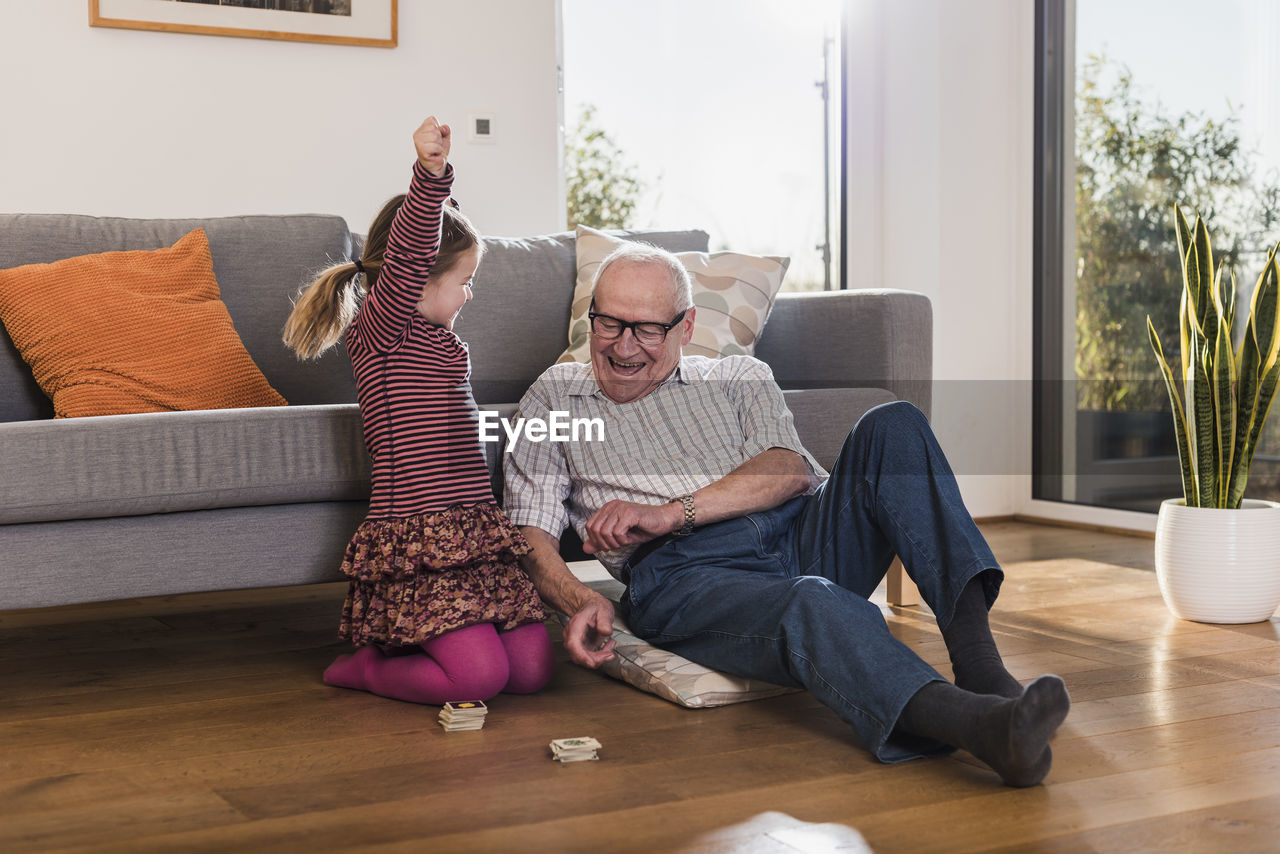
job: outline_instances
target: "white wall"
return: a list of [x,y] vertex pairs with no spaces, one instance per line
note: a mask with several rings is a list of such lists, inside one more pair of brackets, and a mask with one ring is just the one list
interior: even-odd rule
[[934,307],[934,427],[957,473],[968,508],[977,517],[1015,513],[1028,479],[1031,327],[1034,81],[1034,17],[1032,4],[1015,0],[850,0],[848,107],[851,146],[848,167],[850,286],[905,288],[928,294]]
[[[344,215],[354,230],[363,231],[383,200],[405,188],[414,155],[409,135],[430,112],[459,129],[452,156],[459,174],[454,191],[482,231],[491,234],[533,234],[564,228],[557,80],[557,0],[470,0],[451,3],[399,0],[399,47],[387,49],[88,27],[87,0],[0,0],[0,210],[150,217],[316,212]],[[491,144],[469,143],[465,137],[466,116],[473,111],[494,114],[496,134]]]
[[[494,113],[498,140],[491,144],[468,143],[460,127],[453,157],[458,169],[457,195],[485,233],[520,235],[564,227],[559,130],[557,0],[469,0],[463,4],[400,0],[399,48],[381,49],[89,28],[85,0],[0,0],[0,210],[153,217],[302,212],[338,213],[362,231],[383,199],[403,189],[412,155],[409,134],[428,111],[462,127],[469,112]],[[1033,75],[1033,10],[1025,0],[849,0],[849,229],[851,285],[900,287],[927,293],[935,304],[935,427],[954,465],[971,512],[980,516],[1014,513],[1025,491],[1030,377]]]

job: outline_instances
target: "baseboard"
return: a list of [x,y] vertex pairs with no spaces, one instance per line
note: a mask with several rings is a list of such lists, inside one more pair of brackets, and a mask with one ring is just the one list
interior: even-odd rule
[[990,520],[975,520],[980,522],[987,521],[1013,521],[1031,523],[1078,530],[1124,535],[1142,539],[1154,540],[1155,536],[1154,532],[1135,530],[1121,527],[1087,523],[1068,521],[1018,513],[1010,516],[994,517]]

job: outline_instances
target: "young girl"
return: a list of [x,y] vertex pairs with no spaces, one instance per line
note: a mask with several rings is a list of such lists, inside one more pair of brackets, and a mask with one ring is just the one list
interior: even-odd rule
[[467,348],[451,330],[465,302],[484,246],[468,220],[447,203],[454,174],[449,162],[450,128],[429,117],[413,135],[417,156],[409,192],[388,202],[370,227],[362,259],[326,270],[301,295],[285,327],[284,341],[303,358],[314,358],[345,336],[355,375],[366,445],[373,462],[371,509],[348,546],[341,570],[351,579],[339,632],[359,647],[354,655],[342,655],[325,670],[324,682],[407,701],[432,704],[536,691],[549,682],[555,661],[539,596],[517,561],[530,547],[495,502],[476,430],[477,410],[469,386],[470,366]]

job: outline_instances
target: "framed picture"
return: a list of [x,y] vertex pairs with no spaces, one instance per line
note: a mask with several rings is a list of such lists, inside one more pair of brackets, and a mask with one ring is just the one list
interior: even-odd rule
[[397,0],[89,0],[90,26],[190,33],[395,48],[397,42]]

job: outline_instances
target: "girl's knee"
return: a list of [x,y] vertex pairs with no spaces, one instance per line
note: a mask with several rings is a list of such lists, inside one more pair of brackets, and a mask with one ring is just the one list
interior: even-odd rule
[[502,691],[509,680],[511,671],[505,656],[490,654],[485,656],[478,657],[469,662],[464,670],[454,675],[453,681],[458,690],[464,691],[467,696],[459,699],[488,699],[495,696]]
[[502,690],[508,693],[533,693],[546,686],[552,677],[555,666],[554,648],[544,625],[537,623],[524,625],[499,635],[505,649],[509,666],[509,677]]
[[507,656],[494,627],[488,623],[459,629],[423,644],[424,650],[437,662],[450,686],[450,693],[458,695],[450,699],[465,700],[487,700],[502,691],[510,676],[510,667]]
[[501,689],[502,693],[523,694],[537,693],[549,683],[554,673],[554,660],[546,665],[535,669],[520,670],[512,669],[506,683]]

